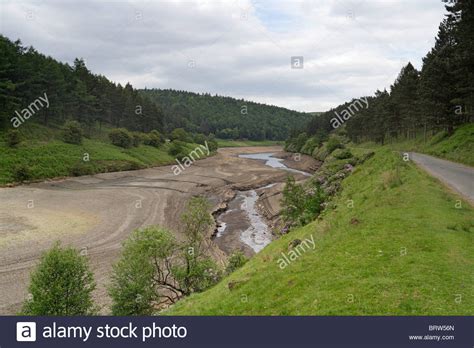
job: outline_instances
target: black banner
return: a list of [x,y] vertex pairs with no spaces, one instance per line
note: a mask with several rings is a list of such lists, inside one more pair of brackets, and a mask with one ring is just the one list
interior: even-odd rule
[[161,347],[352,347],[445,347],[474,348],[474,317],[99,317],[5,317],[0,317],[0,348],[23,347],[128,347],[150,346]]

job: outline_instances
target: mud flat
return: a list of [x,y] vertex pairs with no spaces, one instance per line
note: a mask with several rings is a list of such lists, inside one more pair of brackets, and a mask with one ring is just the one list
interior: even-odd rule
[[[284,185],[280,179],[269,184],[244,191],[238,190],[235,195],[219,213],[215,215],[217,226],[214,241],[222,251],[229,255],[236,251],[240,251],[249,257],[261,250],[273,240],[274,235],[272,230],[279,218],[281,193]],[[289,167],[283,163],[284,159],[276,157],[277,153],[271,152],[264,153],[240,154],[240,158],[262,161],[266,166],[285,172],[285,177],[289,174],[298,176],[301,181],[312,175],[310,173]],[[303,158],[308,164],[299,168],[310,170],[319,163]],[[293,163],[287,160],[286,163]]]
[[[72,245],[81,250],[89,256],[98,286],[95,295],[96,301],[103,306],[103,313],[107,313],[109,301],[106,291],[112,266],[119,256],[122,243],[134,229],[156,224],[162,225],[175,233],[177,240],[183,237],[177,227],[186,202],[193,195],[202,194],[207,196],[217,209],[227,205],[237,193],[275,183],[284,182],[287,172],[267,166],[263,161],[241,158],[238,154],[246,154],[283,151],[280,147],[221,148],[215,156],[196,162],[179,175],[174,176],[171,165],[127,172],[107,173],[32,184],[0,189],[0,314],[16,314],[26,296],[30,273],[42,254],[58,239],[64,245]],[[212,255],[219,261],[225,258],[225,247],[219,248],[210,238],[213,231],[209,231],[209,243]]]

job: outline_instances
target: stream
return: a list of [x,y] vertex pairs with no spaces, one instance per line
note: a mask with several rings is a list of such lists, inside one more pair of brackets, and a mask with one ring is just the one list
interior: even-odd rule
[[[264,218],[259,214],[256,206],[259,195],[256,191],[269,188],[275,185],[275,183],[258,188],[246,191],[237,191],[236,196],[229,202],[227,210],[216,218],[217,226],[217,232],[215,236],[215,241],[223,251],[229,254],[235,249],[235,244],[241,244],[244,252],[257,253],[272,241],[272,231],[268,226]],[[265,161],[265,165],[275,168],[305,175],[306,176],[312,176],[309,173],[290,168],[283,163],[283,159],[272,157],[273,153],[258,153],[256,154],[242,154],[238,157]]]

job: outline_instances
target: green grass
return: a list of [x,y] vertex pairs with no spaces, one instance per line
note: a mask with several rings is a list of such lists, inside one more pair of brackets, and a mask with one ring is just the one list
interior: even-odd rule
[[284,143],[283,141],[279,141],[267,140],[262,141],[240,140],[234,140],[220,139],[216,139],[219,147],[236,147],[257,146],[266,146],[283,145]]
[[[36,180],[75,175],[81,175],[117,171],[130,170],[174,163],[175,159],[167,153],[169,145],[165,144],[157,148],[143,145],[127,149],[120,148],[102,140],[100,136],[96,139],[90,139],[84,138],[82,145],[72,145],[59,140],[59,130],[48,128],[34,124],[22,130],[22,136],[24,140],[17,148],[8,148],[2,139],[0,142],[0,185],[15,182],[15,167],[26,166],[30,175],[30,180]],[[187,144],[185,153],[194,149],[198,144]],[[90,161],[83,161],[85,154],[89,156]]]
[[[179,302],[163,314],[170,315],[474,315],[474,210],[464,201],[460,209],[455,206],[459,199],[410,162],[404,162],[392,150],[378,148],[374,156],[356,169],[354,173],[343,181],[343,189],[336,200],[337,208],[326,212],[315,222],[293,231],[270,244],[241,268],[207,291],[193,295]],[[309,250],[283,270],[277,265],[282,252],[288,254],[290,242],[295,239],[304,240],[312,235],[316,243],[315,250]],[[348,208],[348,200],[354,200],[353,208]],[[235,282],[233,289],[229,291],[228,282]]]
[[[413,139],[395,142],[386,146],[394,150],[401,151],[412,151],[424,153],[456,162],[474,166],[474,124],[466,124],[456,129],[454,133],[450,136],[447,136],[446,132],[441,132],[426,140],[421,135]],[[361,146],[375,147],[378,145],[370,144],[362,144]]]

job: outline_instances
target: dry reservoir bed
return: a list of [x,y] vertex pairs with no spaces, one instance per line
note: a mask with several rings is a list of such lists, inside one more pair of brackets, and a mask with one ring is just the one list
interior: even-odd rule
[[[121,245],[133,229],[155,224],[161,225],[173,231],[177,238],[181,238],[178,223],[186,202],[192,195],[201,194],[208,196],[216,207],[235,195],[238,190],[243,191],[275,183],[282,183],[287,175],[286,171],[265,165],[264,161],[239,157],[238,154],[273,153],[281,151],[280,147],[221,148],[217,155],[197,162],[179,175],[174,175],[170,166],[166,166],[127,172],[107,173],[0,189],[0,314],[14,314],[21,308],[21,304],[26,297],[30,271],[36,265],[41,254],[59,240],[65,245],[73,245],[89,256],[98,286],[95,296],[97,301],[104,306],[104,314],[108,303],[106,291],[112,265],[119,257]],[[267,190],[272,190],[271,199],[263,200],[266,211],[278,212],[279,206],[277,188],[283,184],[277,184]],[[213,248],[213,257],[221,260],[227,251],[225,246],[218,247],[211,241]],[[308,157],[294,167],[301,167],[314,165]],[[303,174],[295,173],[300,179],[304,179]],[[291,159],[284,162],[291,167]],[[235,249],[242,245],[238,240]]]

